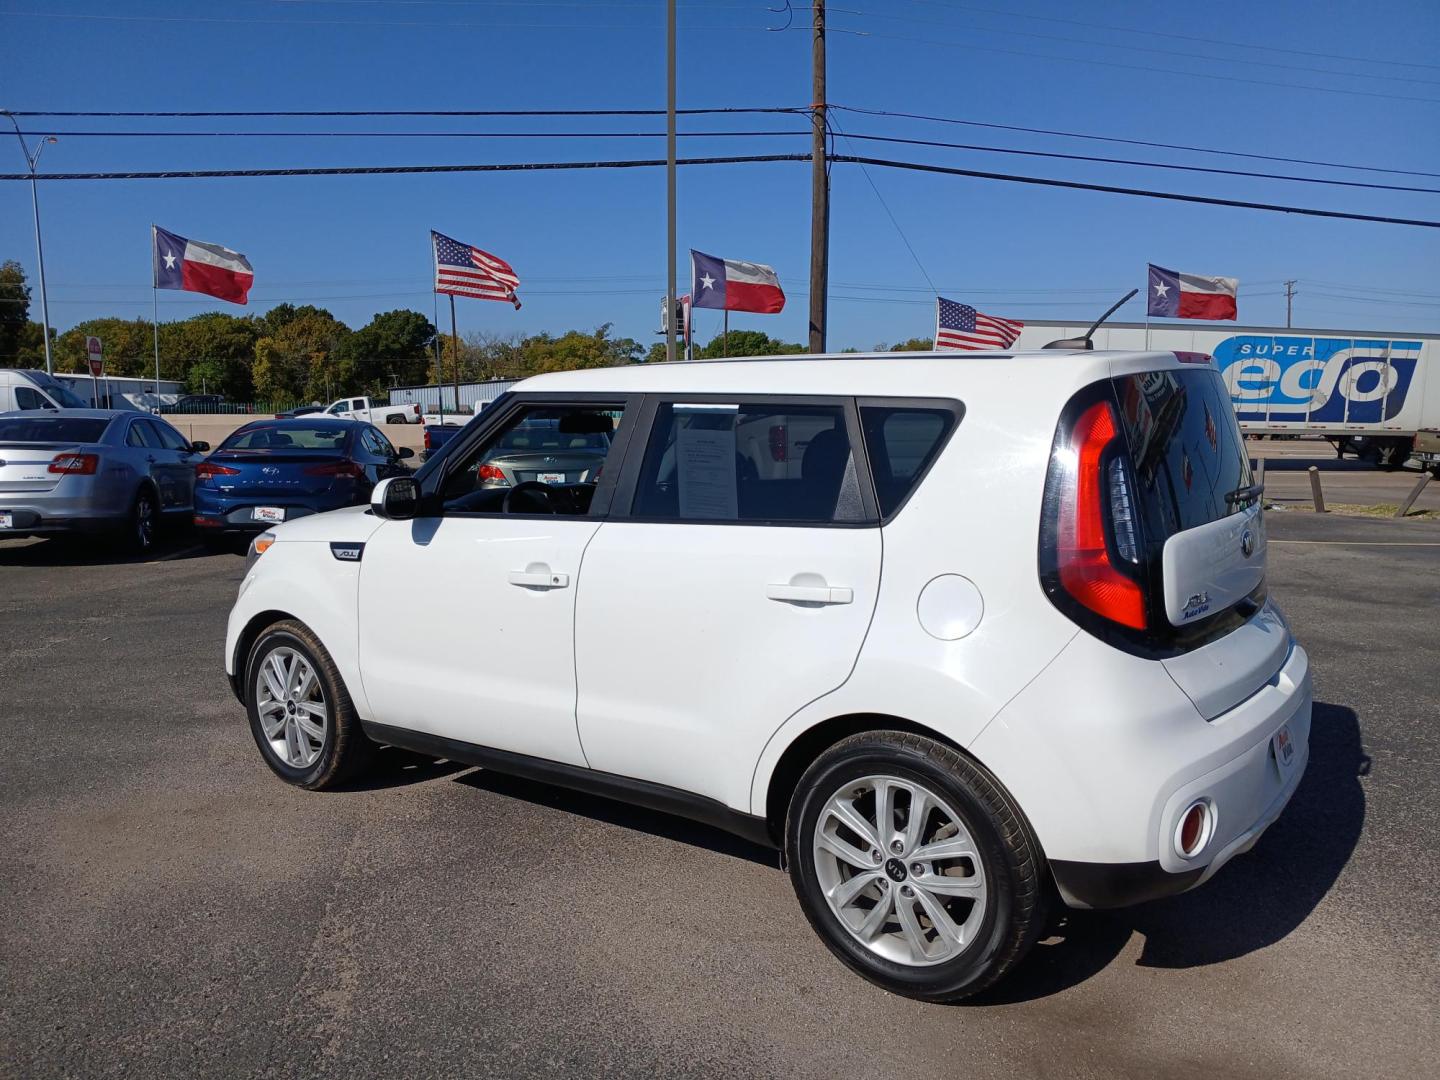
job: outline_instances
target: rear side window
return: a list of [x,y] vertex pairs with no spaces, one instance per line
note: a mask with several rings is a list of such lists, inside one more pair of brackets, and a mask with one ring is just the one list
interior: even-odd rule
[[36,391],[28,387],[21,386],[15,388],[15,402],[18,410],[37,410],[50,407],[50,403]]
[[955,425],[957,416],[953,409],[942,407],[861,406],[860,413],[881,515],[887,519],[894,514],[909,496],[937,454]]
[[143,420],[135,420],[131,424],[126,436],[126,443],[129,447],[160,449],[159,437],[148,422]]
[[865,518],[843,405],[797,405],[777,403],[664,404],[658,409],[638,482],[633,514],[643,518],[700,522],[811,523],[858,522]]
[[1123,427],[1135,473],[1137,511],[1150,542],[1158,544],[1179,532],[1203,525],[1246,508],[1249,502],[1233,496],[1253,483],[1247,455],[1227,390],[1218,372],[1208,367],[1190,370],[1147,372],[1114,379]]
[[37,442],[42,443],[93,443],[99,440],[109,423],[107,419],[70,418],[35,416],[26,417],[0,418],[0,442],[11,443]]

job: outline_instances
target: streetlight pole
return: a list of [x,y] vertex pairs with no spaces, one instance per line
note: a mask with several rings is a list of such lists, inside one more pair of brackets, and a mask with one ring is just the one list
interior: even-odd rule
[[668,0],[667,9],[667,283],[666,306],[666,361],[672,363],[676,358],[676,338],[675,315],[677,283],[676,248],[676,1]]
[[46,285],[36,179],[36,167],[45,146],[58,141],[55,136],[46,136],[41,139],[32,153],[25,141],[17,120],[12,114],[7,113],[21,146],[30,173],[39,284],[41,300],[42,326],[47,374],[53,375],[53,361],[48,318],[48,299]]

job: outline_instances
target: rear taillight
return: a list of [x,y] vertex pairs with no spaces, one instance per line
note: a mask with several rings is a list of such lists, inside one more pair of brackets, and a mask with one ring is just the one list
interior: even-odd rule
[[425,450],[428,451],[432,449],[431,440],[431,432],[427,426],[423,433],[423,445]]
[[98,455],[87,453],[66,453],[55,456],[50,463],[47,471],[51,473],[73,475],[94,475],[98,468]]
[[204,460],[196,466],[196,480],[208,480],[218,476],[238,475],[240,470]]
[[1139,548],[1125,458],[1116,444],[1120,436],[1113,408],[1103,399],[1084,409],[1067,434],[1057,441],[1047,496],[1047,529],[1054,527],[1053,550],[1054,575],[1065,594],[1086,609],[1114,623],[1140,630],[1147,628],[1145,593],[1140,583],[1117,566],[1111,551],[1122,561],[1137,563]]
[[776,462],[785,462],[788,457],[788,429],[783,425],[774,425],[769,428],[769,449],[772,460]]
[[305,475],[316,476],[324,476],[347,477],[358,479],[362,478],[365,474],[362,466],[353,461],[345,460],[346,461],[330,462],[308,466],[303,471]]
[[478,480],[482,482],[492,482],[504,484],[508,483],[503,470],[499,467],[487,464],[484,464],[479,467],[478,474]]

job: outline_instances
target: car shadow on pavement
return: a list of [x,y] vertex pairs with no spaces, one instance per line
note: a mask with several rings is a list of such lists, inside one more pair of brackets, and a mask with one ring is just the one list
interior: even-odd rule
[[36,538],[33,542],[16,541],[0,544],[0,565],[21,566],[65,567],[137,565],[165,561],[177,561],[203,557],[213,554],[198,542],[193,534],[178,531],[165,534],[158,538],[150,551],[141,556],[127,550],[121,541],[104,535]]
[[779,867],[779,853],[717,828],[666,813],[602,797],[482,769],[476,769],[456,778],[459,782],[487,791],[606,823],[773,867]]
[[1365,799],[1361,779],[1369,774],[1371,761],[1363,750],[1359,720],[1352,708],[1316,702],[1313,709],[1309,761],[1305,776],[1287,808],[1252,851],[1231,861],[1208,883],[1188,893],[1121,911],[1061,913],[1054,934],[1040,943],[1013,973],[990,991],[969,1001],[975,1005],[1011,1004],[1049,996],[1089,979],[1115,960],[1137,932],[1145,938],[1137,964],[1157,968],[1189,968],[1228,961],[1276,944],[1299,927],[1335,883],[1358,843],[1365,816]]
[[378,748],[374,762],[362,777],[335,789],[344,792],[361,792],[403,787],[452,776],[472,767],[464,763],[440,759],[392,746],[386,745]]

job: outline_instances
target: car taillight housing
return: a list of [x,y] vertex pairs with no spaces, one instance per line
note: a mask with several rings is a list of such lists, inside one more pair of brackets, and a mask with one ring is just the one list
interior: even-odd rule
[[1056,605],[1082,625],[1145,632],[1149,623],[1146,572],[1141,556],[1143,548],[1126,443],[1109,396],[1084,395],[1067,409],[1056,434],[1047,479],[1041,529],[1040,564],[1042,583]]
[[303,471],[305,475],[317,476],[348,477],[354,479],[364,478],[364,468],[354,461],[344,460],[335,462],[329,462],[307,466]]
[[508,481],[502,469],[496,466],[488,464],[482,464],[478,471],[478,480],[483,483],[492,483],[500,485],[508,485]]
[[98,468],[99,457],[95,454],[85,453],[64,453],[54,457],[47,468],[48,473],[74,475],[94,475]]
[[218,476],[238,475],[240,470],[209,461],[203,461],[196,466],[195,474],[198,481],[209,480]]

